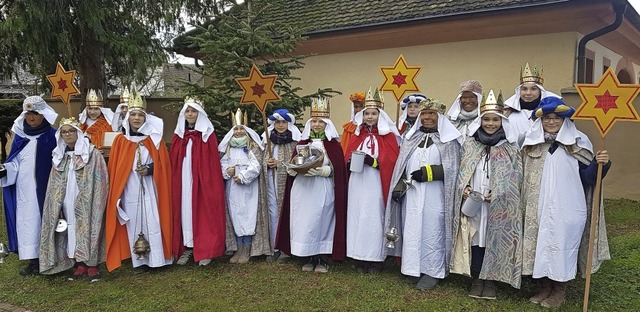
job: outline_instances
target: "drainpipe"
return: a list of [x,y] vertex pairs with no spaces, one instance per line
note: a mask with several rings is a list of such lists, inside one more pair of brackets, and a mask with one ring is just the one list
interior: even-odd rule
[[612,5],[616,14],[615,20],[613,23],[593,32],[586,35],[579,41],[578,48],[578,53],[577,58],[578,62],[577,75],[577,83],[584,83],[586,80],[585,74],[586,60],[586,44],[591,40],[606,34],[617,29],[621,24],[623,20],[624,13],[626,9],[627,5],[627,0],[622,0],[620,1],[613,1]]

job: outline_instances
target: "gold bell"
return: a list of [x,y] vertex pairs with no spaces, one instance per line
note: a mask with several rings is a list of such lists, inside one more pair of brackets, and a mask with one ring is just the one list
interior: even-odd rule
[[141,231],[138,235],[138,239],[136,240],[134,244],[133,251],[138,256],[137,260],[143,260],[147,258],[146,256],[150,251],[150,245],[149,243],[144,236],[144,235]]

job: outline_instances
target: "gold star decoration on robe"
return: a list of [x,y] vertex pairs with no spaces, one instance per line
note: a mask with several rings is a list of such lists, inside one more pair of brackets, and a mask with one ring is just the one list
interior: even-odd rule
[[640,84],[621,84],[613,71],[610,67],[603,75],[597,83],[593,84],[575,84],[583,103],[578,108],[571,119],[593,120],[602,136],[605,137],[608,132],[618,120],[623,121],[640,121],[639,115],[633,105],[633,101],[640,91]]
[[416,92],[420,91],[415,82],[416,77],[421,70],[421,66],[408,66],[404,57],[401,53],[394,65],[390,67],[381,66],[380,69],[385,79],[380,89],[387,91],[391,91],[394,95],[396,101],[400,101],[405,92],[411,91]]
[[243,95],[240,101],[241,104],[254,104],[261,112],[265,111],[267,103],[271,101],[278,101],[282,98],[276,93],[274,88],[277,77],[277,75],[263,75],[254,63],[250,72],[249,77],[239,78],[235,79],[243,90]]
[[56,66],[56,70],[54,74],[47,75],[47,79],[48,79],[52,87],[51,98],[57,97],[60,98],[66,106],[68,106],[72,95],[80,94],[79,90],[76,86],[74,82],[76,71],[74,70],[66,71],[63,67],[59,61]]

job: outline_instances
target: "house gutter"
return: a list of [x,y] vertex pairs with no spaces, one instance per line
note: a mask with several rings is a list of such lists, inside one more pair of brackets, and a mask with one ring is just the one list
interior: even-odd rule
[[620,27],[624,18],[624,14],[627,6],[627,0],[619,0],[612,3],[616,17],[613,23],[593,32],[586,35],[579,41],[578,46],[577,58],[578,62],[577,71],[577,83],[584,83],[586,80],[586,44],[590,41],[596,38],[604,35],[615,30]]

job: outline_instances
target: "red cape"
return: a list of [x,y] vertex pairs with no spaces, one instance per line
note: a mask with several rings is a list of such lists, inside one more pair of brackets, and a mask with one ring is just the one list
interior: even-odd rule
[[[346,208],[347,204],[346,183],[346,170],[343,153],[340,144],[335,140],[329,141],[325,139],[323,143],[325,149],[334,169],[334,192],[335,196],[334,209],[336,218],[333,245],[332,259],[336,261],[343,261],[346,256]],[[283,200],[280,220],[276,237],[276,248],[287,254],[291,254],[290,241],[290,192],[295,177],[289,176],[287,180]],[[308,144],[311,140],[302,140],[297,145],[303,145]],[[294,150],[292,157],[298,153]]]
[[[348,146],[348,144],[356,129],[356,125],[352,122],[350,121],[342,125],[343,131],[342,136],[340,140],[340,144],[342,148],[343,151],[346,152],[346,150]],[[344,158],[347,159],[350,155],[351,154],[348,155],[344,152]]]
[[[377,140],[378,156],[378,163],[380,174],[382,187],[383,201],[386,205],[394,167],[399,154],[399,149],[398,142],[394,134],[390,133],[383,136],[379,135],[377,126],[372,129],[371,134],[375,136]],[[345,159],[348,160],[353,151],[357,149],[367,135],[362,128],[359,136],[352,136],[345,151]]]
[[[122,225],[118,222],[116,203],[121,197],[128,179],[129,174],[133,165],[137,144],[127,139],[124,135],[120,134],[114,140],[108,165],[109,179],[109,193],[105,217],[105,226],[107,257],[106,261],[108,271],[112,271],[121,266],[121,261],[131,257],[131,249],[128,238],[126,225]],[[163,141],[157,150],[151,138],[147,137],[142,142],[149,152],[154,164],[153,178],[155,183],[158,200],[158,211],[162,233],[162,240],[165,259],[171,259],[171,225],[172,219],[170,191],[170,173],[169,154]]]
[[202,133],[198,131],[186,131],[182,139],[177,134],[173,135],[171,147],[172,188],[171,192],[172,198],[173,222],[173,255],[176,260],[185,250],[182,233],[181,207],[182,189],[182,170],[187,144],[192,138],[192,163],[193,183],[191,196],[193,200],[192,206],[193,244],[193,255],[195,261],[214,258],[222,256],[225,251],[225,234],[226,224],[224,192],[224,187],[219,156],[217,148],[218,144],[216,136],[211,134],[206,143],[202,141]]

